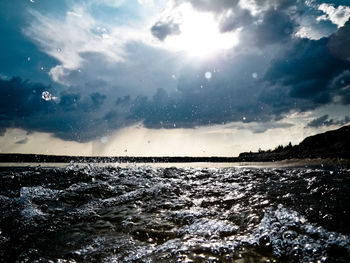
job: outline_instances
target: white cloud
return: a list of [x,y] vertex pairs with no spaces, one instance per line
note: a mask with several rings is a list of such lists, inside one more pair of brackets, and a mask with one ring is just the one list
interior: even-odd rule
[[266,7],[262,8],[261,6],[258,6],[254,0],[241,0],[239,1],[239,5],[242,9],[246,9],[250,11],[253,16],[257,16],[258,15],[264,11],[266,11]]
[[138,0],[138,3],[141,5],[154,5],[154,4],[153,0]]
[[205,59],[231,49],[239,44],[239,30],[224,33],[220,32],[219,22],[214,14],[209,12],[203,12],[196,10],[193,6],[188,3],[184,3],[175,7],[170,6],[161,13],[156,19],[153,24],[156,25],[160,22],[166,24],[170,22],[179,28],[176,28],[178,32],[169,34],[161,40],[156,42],[155,45],[165,49],[177,52],[183,52],[187,56],[199,59]]
[[[327,37],[334,33],[337,29],[339,27],[338,24],[331,20],[328,14],[324,14],[320,15],[320,10],[322,9],[327,10],[328,5],[321,5],[317,4],[313,1],[306,1],[306,8],[303,13],[306,15],[299,15],[294,17],[298,26],[297,30],[295,34],[296,37],[305,38],[316,40],[321,39],[319,38]],[[333,6],[330,6],[330,8],[335,10]]]
[[347,22],[350,17],[350,7],[341,5],[336,8],[332,5],[323,3],[324,4],[319,5],[318,9],[325,13],[325,14],[318,17],[317,19],[318,21],[325,20],[330,20],[330,21],[338,26],[338,28],[343,26]]
[[84,62],[83,54],[90,53],[96,53],[100,54],[114,62],[123,61],[125,54],[124,45],[131,39],[133,34],[138,35],[134,31],[127,28],[119,27],[115,27],[108,30],[91,16],[84,8],[76,8],[67,12],[64,19],[49,17],[33,10],[31,12],[34,18],[30,26],[24,30],[24,34],[33,39],[40,47],[43,51],[58,60],[62,64],[50,70],[50,74],[54,80],[60,82],[60,79],[66,74],[66,70],[77,70]]
[[[51,14],[46,15],[35,10],[29,10],[33,18],[29,27],[23,29],[23,33],[34,41],[43,52],[58,60],[60,64],[50,69],[49,74],[54,81],[67,86],[76,85],[83,85],[88,81],[102,80],[113,86],[117,83],[121,87],[131,89],[140,84],[140,79],[134,77],[139,74],[146,77],[141,81],[152,90],[160,87],[164,87],[165,83],[157,84],[158,79],[164,79],[155,76],[156,74],[164,76],[164,70],[173,69],[172,65],[158,69],[159,64],[163,65],[166,61],[149,65],[149,61],[145,61],[142,57],[150,57],[151,55],[142,53],[148,48],[153,49],[151,59],[158,59],[160,55],[164,55],[164,50],[154,46],[154,41],[150,32],[151,22],[154,18],[153,13],[159,12],[159,7],[150,10],[150,1],[142,1],[145,7],[140,5],[144,18],[137,20],[123,21],[122,25],[111,18],[105,17],[101,20],[93,16],[90,8],[92,4],[101,5],[112,5],[116,7],[127,3],[123,1],[90,0],[83,5],[75,4],[62,17],[56,17]],[[136,44],[140,46],[139,51],[129,47]],[[159,55],[157,53],[155,49],[159,49]]]
[[328,35],[329,34],[324,34],[318,30],[314,29],[316,28],[312,26],[301,26],[295,34],[295,36],[299,37],[300,38],[306,38],[314,40],[317,40]]
[[89,4],[99,4],[99,5],[101,4],[109,6],[116,8],[120,7],[125,1],[126,0],[90,0]]
[[[103,89],[107,87],[109,92],[115,92],[116,96],[135,95],[153,95],[158,88],[163,88],[173,92],[176,88],[177,82],[170,77],[174,74],[178,75],[185,64],[184,57],[158,42],[154,38],[151,34],[150,29],[155,16],[151,16],[155,11],[146,14],[149,20],[141,20],[137,23],[121,26],[114,23],[105,23],[98,20],[90,13],[90,9],[85,6],[73,6],[65,15],[63,19],[40,13],[32,10],[33,19],[31,25],[23,32],[29,37],[34,40],[43,51],[58,60],[60,64],[50,69],[49,74],[54,81],[67,86],[83,86],[87,83],[99,81],[106,83]],[[215,43],[216,39],[210,38],[211,43]]]

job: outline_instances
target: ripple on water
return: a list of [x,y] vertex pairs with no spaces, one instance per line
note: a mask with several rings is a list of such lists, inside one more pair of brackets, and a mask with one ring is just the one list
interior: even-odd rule
[[22,261],[55,262],[350,262],[349,194],[350,182],[348,171],[339,169],[333,171],[310,169],[260,169],[238,168],[207,169],[199,168],[161,168],[129,166],[125,168],[93,165],[81,166],[72,163],[66,168],[8,168],[0,170],[0,256],[4,262]]

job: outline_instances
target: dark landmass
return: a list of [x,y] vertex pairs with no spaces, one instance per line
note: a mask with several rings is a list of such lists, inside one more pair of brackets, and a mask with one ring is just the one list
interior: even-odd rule
[[273,150],[254,152],[249,152],[241,153],[238,158],[241,161],[254,162],[277,161],[292,159],[303,159],[310,158],[308,159],[323,158],[321,159],[330,158],[335,158],[350,159],[350,125],[341,128],[312,136],[306,138],[298,145],[293,146],[290,144],[284,147],[280,146]]
[[327,158],[346,159],[350,159],[350,125],[331,131],[305,138],[299,145],[292,146],[291,144],[284,147],[280,145],[273,150],[254,152],[248,152],[242,153],[237,157],[138,157],[124,156],[120,157],[72,156],[48,155],[34,154],[0,154],[0,162],[7,163],[15,162],[16,163],[64,163],[75,162],[88,163],[92,162],[101,163],[152,163],[179,163],[202,162],[224,163],[233,162],[271,162],[292,159],[314,159],[319,158],[323,159]]

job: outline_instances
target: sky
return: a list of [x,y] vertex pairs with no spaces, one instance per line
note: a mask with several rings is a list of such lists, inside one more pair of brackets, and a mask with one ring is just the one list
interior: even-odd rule
[[0,153],[35,153],[69,155],[181,156],[237,156],[240,152],[272,149],[279,145],[297,144],[308,136],[350,124],[350,7],[349,0],[161,0],[0,0]]

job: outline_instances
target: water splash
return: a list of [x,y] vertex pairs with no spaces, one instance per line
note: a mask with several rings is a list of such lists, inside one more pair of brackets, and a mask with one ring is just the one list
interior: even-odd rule
[[122,168],[95,164],[83,165],[71,162],[66,168],[8,168],[0,170],[0,256],[7,262],[21,261],[28,262],[208,262],[349,262],[350,246],[348,218],[350,210],[348,206],[350,181],[347,170],[337,169],[328,170],[312,169],[259,169],[237,168],[210,169],[190,168],[158,168],[146,166]]

